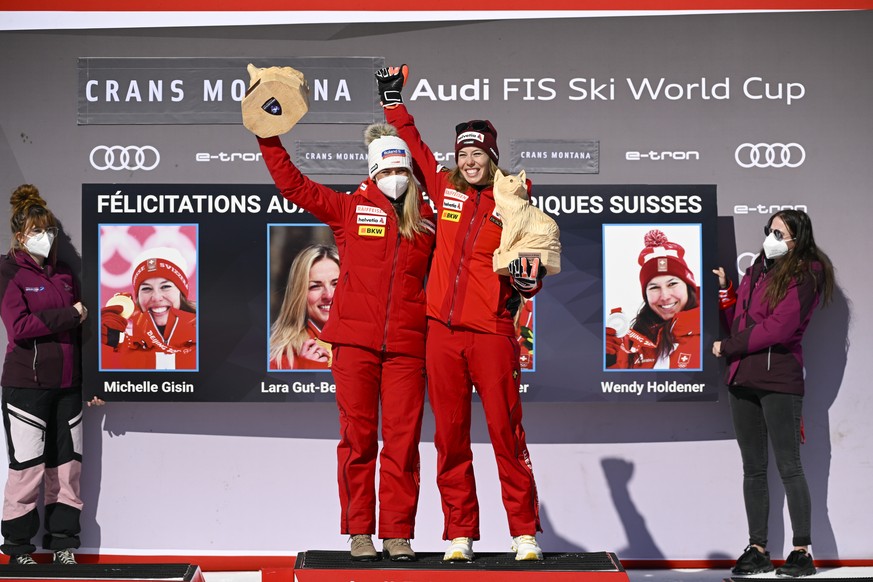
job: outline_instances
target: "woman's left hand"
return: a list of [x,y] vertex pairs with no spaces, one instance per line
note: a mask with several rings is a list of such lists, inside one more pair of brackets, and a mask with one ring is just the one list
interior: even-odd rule
[[96,396],[94,396],[91,400],[87,401],[87,405],[88,407],[95,406],[101,406],[105,405],[105,401],[101,399]]
[[713,355],[717,357],[721,357],[722,356],[721,347],[721,340],[713,342],[712,351]]

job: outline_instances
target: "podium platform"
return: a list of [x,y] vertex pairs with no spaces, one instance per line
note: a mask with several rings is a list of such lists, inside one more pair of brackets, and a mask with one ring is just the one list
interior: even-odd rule
[[27,566],[9,564],[0,566],[0,582],[39,580],[55,582],[103,582],[110,581],[137,582],[205,582],[199,566],[184,564],[91,564],[66,565],[40,564]]
[[472,580],[479,582],[524,582],[572,580],[578,582],[628,582],[627,574],[614,553],[606,552],[580,553],[545,553],[543,561],[516,561],[512,553],[477,553],[474,562],[443,562],[443,553],[417,553],[418,562],[394,562],[384,559],[373,562],[351,562],[347,552],[333,551],[309,551],[298,554],[295,565],[294,574],[298,582],[335,582],[344,580],[358,582],[384,582],[388,580],[402,580],[406,582],[430,582]]

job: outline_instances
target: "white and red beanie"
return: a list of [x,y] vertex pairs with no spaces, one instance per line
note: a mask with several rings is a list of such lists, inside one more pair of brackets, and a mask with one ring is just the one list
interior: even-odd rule
[[466,147],[475,147],[483,150],[495,164],[499,164],[499,150],[497,144],[497,131],[489,120],[472,120],[456,125],[456,139],[455,150],[456,160],[459,151]]
[[373,180],[380,171],[393,168],[402,168],[407,169],[411,174],[412,170],[412,158],[410,150],[406,142],[399,137],[390,135],[375,138],[368,146],[368,159],[369,175]]
[[674,275],[687,283],[695,290],[697,286],[692,273],[684,259],[685,251],[681,245],[669,241],[662,231],[654,229],[645,234],[644,241],[645,247],[639,255],[638,260],[641,268],[639,277],[644,298],[647,284],[655,277],[661,275]]
[[186,298],[190,290],[186,273],[188,267],[187,262],[178,250],[168,247],[156,247],[147,250],[140,254],[134,262],[136,266],[133,272],[132,279],[134,293],[138,295],[139,287],[145,280],[156,277],[160,277],[171,281],[181,292]]

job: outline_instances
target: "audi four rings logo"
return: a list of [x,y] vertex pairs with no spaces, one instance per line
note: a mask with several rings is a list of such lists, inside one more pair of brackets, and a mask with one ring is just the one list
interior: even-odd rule
[[743,143],[735,151],[736,162],[743,168],[781,168],[785,167],[795,168],[803,164],[807,153],[800,144],[791,142],[787,144],[779,143],[770,144],[764,143]]
[[160,161],[160,155],[157,149],[152,146],[111,146],[99,145],[92,149],[90,155],[90,164],[98,171],[113,170],[142,170],[149,171],[157,167]]

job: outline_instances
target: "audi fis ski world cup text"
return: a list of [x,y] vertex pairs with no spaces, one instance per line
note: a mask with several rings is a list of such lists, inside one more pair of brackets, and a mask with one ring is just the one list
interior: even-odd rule
[[[576,77],[564,82],[551,77],[537,78],[502,78],[492,83],[491,78],[475,78],[466,83],[457,84],[433,83],[427,78],[420,79],[410,94],[410,101],[491,101],[493,96],[502,101],[551,101],[563,98],[573,101],[615,101],[621,86],[613,76],[606,80],[589,77]],[[802,99],[806,93],[805,85],[801,82],[768,80],[756,75],[735,83],[729,76],[715,81],[705,77],[692,81],[680,81],[661,77],[625,78],[628,94],[636,101],[688,101],[701,100],[728,101],[736,94],[735,86],[740,85],[740,92],[745,99],[756,101],[778,101],[790,105]]]

